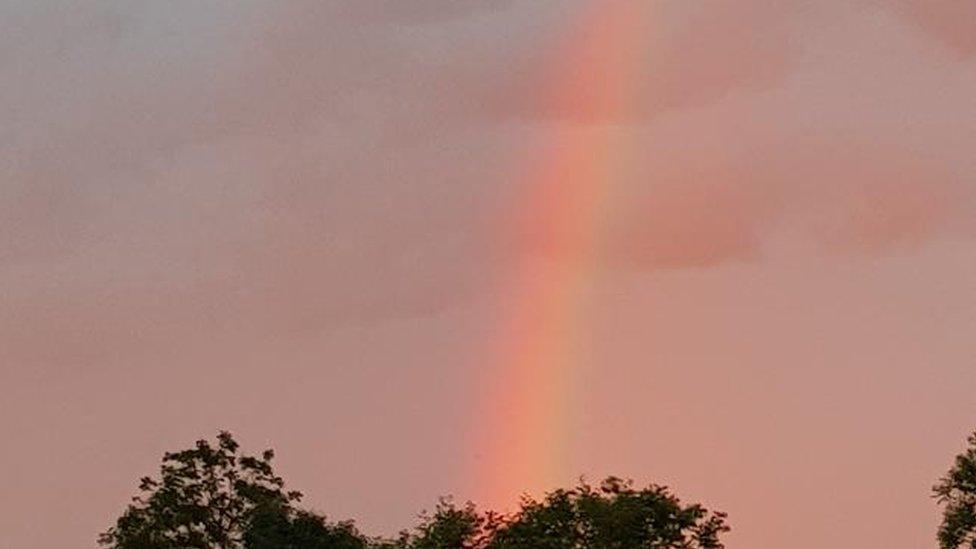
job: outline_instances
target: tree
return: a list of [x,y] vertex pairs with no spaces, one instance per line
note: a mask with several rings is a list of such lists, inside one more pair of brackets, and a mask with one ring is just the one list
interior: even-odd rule
[[421,513],[421,524],[411,532],[402,532],[398,541],[389,546],[406,549],[476,549],[486,547],[495,515],[491,513],[482,516],[470,501],[462,507],[458,507],[449,498],[441,498],[433,514]]
[[284,507],[262,509],[256,512],[243,536],[243,545],[245,549],[365,549],[370,546],[368,540],[359,533],[351,521],[330,524],[324,518],[311,512]]
[[729,531],[724,513],[710,512],[698,504],[684,505],[665,487],[654,485],[638,490],[628,481],[610,476],[597,488],[582,481],[575,489],[550,492],[541,502],[525,497],[518,513],[496,525],[487,548],[498,549],[534,548],[539,549],[616,549],[645,548],[668,549],[723,549],[719,536]]
[[266,450],[259,457],[239,455],[239,446],[230,433],[220,432],[215,446],[205,440],[198,441],[194,448],[164,454],[160,478],[143,477],[139,487],[140,492],[113,527],[99,537],[99,545],[111,549],[238,549],[244,546],[245,534],[259,516],[266,520],[275,515],[293,528],[306,525],[311,518],[296,514],[292,504],[301,498],[300,492],[285,492],[283,480],[274,474],[271,464],[274,451]]
[[[274,473],[271,463],[274,453],[269,449],[257,457],[239,454],[239,445],[229,433],[221,432],[215,444],[200,439],[192,449],[163,454],[160,478],[142,478],[139,496],[135,497],[113,527],[99,537],[99,544],[106,549],[632,549],[724,549],[719,537],[729,530],[723,513],[711,512],[697,504],[685,505],[666,488],[654,485],[638,490],[629,482],[611,476],[596,488],[582,481],[574,489],[550,491],[540,502],[526,496],[515,514],[480,513],[471,502],[459,507],[449,499],[441,499],[432,514],[422,514],[419,525],[394,539],[368,538],[359,532],[352,521],[331,523],[319,515],[296,507],[302,494],[284,489],[284,481]],[[958,468],[968,470],[967,486],[974,487],[976,448]],[[968,525],[974,525],[971,494],[968,508]],[[958,497],[955,489],[947,489],[945,499]]]
[[933,489],[934,495],[940,505],[945,505],[942,522],[938,532],[938,540],[942,549],[950,549],[965,548],[976,549],[976,432],[968,437],[969,448],[955,458],[954,465]]

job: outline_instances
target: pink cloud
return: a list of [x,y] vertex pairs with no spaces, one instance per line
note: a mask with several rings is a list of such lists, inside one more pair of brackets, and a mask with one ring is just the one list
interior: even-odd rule
[[[627,48],[627,57],[633,59],[625,81],[615,85],[625,86],[628,104],[621,110],[615,105],[589,105],[586,98],[599,95],[603,87],[621,78],[610,73],[618,64],[614,58],[619,52],[606,43],[591,44],[583,30],[606,13],[619,9],[631,0],[614,0],[595,7],[576,8],[582,19],[566,25],[562,33],[537,36],[532,49],[513,53],[500,68],[497,89],[491,90],[490,103],[493,112],[514,114],[529,119],[557,119],[589,123],[619,118],[624,112],[628,122],[648,118],[674,108],[699,106],[720,98],[735,89],[760,89],[777,85],[788,75],[795,52],[789,32],[790,17],[793,13],[789,3],[760,0],[734,4],[720,1],[693,2],[668,1],[645,4],[638,12],[644,16],[634,23],[620,47]],[[584,86],[570,94],[560,87]],[[607,35],[607,41],[619,38]]]
[[894,0],[884,4],[914,23],[922,29],[963,56],[970,56],[976,52],[976,4],[965,0]]

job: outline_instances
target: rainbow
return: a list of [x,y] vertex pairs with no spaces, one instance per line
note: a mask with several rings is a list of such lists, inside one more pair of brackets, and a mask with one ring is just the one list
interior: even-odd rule
[[642,61],[646,28],[643,24],[653,3],[645,0],[591,0],[563,48],[559,49],[545,80],[553,91],[540,107],[556,115],[544,138],[545,157],[528,159],[517,221],[503,231],[506,243],[516,242],[516,261],[502,285],[504,294],[515,305],[505,312],[500,321],[500,344],[492,349],[491,380],[486,390],[484,411],[476,429],[479,459],[472,474],[477,500],[495,507],[508,508],[522,492],[533,493],[573,479],[574,473],[567,470],[573,397],[583,364],[580,358],[585,337],[581,317],[585,291],[599,276],[600,239],[611,187],[626,167],[625,146],[613,137],[613,130],[637,104],[636,68]]

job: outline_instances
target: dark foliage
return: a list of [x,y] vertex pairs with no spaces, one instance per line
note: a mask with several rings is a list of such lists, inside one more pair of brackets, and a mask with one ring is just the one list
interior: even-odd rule
[[441,499],[432,515],[425,513],[421,515],[421,524],[411,532],[403,532],[395,546],[412,549],[475,549],[487,546],[494,521],[492,514],[484,515],[480,514],[472,503],[468,503],[462,507],[458,507],[450,499]]
[[664,487],[654,485],[636,490],[630,482],[610,477],[597,488],[583,482],[571,490],[558,490],[549,494],[541,501],[525,499],[519,512],[496,526],[488,547],[494,549],[536,548],[541,549],[614,549],[644,548],[667,549],[721,549],[720,535],[729,530],[723,513],[713,513],[696,504],[685,506]]
[[257,518],[270,516],[275,513],[301,526],[305,524],[302,517],[292,518],[292,503],[300,499],[301,493],[284,491],[284,481],[274,474],[271,464],[273,452],[269,449],[260,456],[238,455],[239,445],[228,432],[218,434],[216,446],[205,440],[198,441],[193,449],[164,454],[159,479],[148,477],[142,479],[139,487],[141,494],[135,498],[113,527],[99,537],[99,544],[110,549],[237,549],[243,547],[245,534]]
[[274,474],[271,464],[273,454],[269,449],[259,457],[239,455],[237,443],[229,433],[220,433],[215,446],[202,439],[190,450],[164,454],[160,479],[143,478],[138,495],[112,528],[98,538],[105,549],[631,549],[723,549],[719,537],[729,530],[723,513],[713,513],[696,504],[685,505],[666,488],[654,485],[636,490],[630,482],[611,477],[597,487],[582,482],[574,489],[553,491],[540,501],[525,497],[518,511],[510,516],[479,512],[471,502],[461,506],[442,498],[432,514],[421,514],[420,525],[392,540],[364,537],[351,522],[330,523],[317,514],[295,507],[301,494],[285,491],[282,479]]
[[943,520],[938,533],[938,540],[942,549],[952,549],[965,548],[976,549],[976,432],[968,438],[969,448],[956,457],[954,465],[933,489],[937,501],[944,506]]
[[257,512],[250,522],[243,536],[243,549],[366,549],[370,544],[356,529],[352,522],[342,522],[330,525],[323,517],[307,511],[296,510],[284,507],[269,509],[263,509]]

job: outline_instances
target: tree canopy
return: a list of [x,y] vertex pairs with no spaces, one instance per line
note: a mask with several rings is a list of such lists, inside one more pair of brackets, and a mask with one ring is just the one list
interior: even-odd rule
[[159,478],[143,477],[138,494],[112,527],[98,538],[104,549],[631,549],[723,549],[720,536],[729,531],[725,513],[711,512],[697,504],[685,505],[665,487],[653,485],[638,490],[631,482],[611,477],[596,487],[582,481],[576,487],[552,491],[540,500],[524,497],[518,510],[510,515],[479,511],[472,502],[460,506],[446,498],[440,500],[432,513],[422,513],[418,525],[393,539],[371,538],[361,534],[352,521],[328,522],[323,516],[297,506],[302,494],[284,489],[284,481],[274,473],[271,462],[275,454],[269,449],[258,456],[242,455],[232,435],[222,431],[214,444],[202,439],[191,449],[164,454]]
[[529,547],[545,549],[606,548],[625,549],[653,548],[668,549],[721,549],[720,535],[730,530],[724,513],[711,513],[699,504],[684,505],[665,487],[654,485],[636,490],[631,483],[611,476],[596,488],[582,481],[575,489],[551,491],[542,501],[524,498],[520,511],[497,526],[488,545],[492,549],[511,549]]
[[243,549],[364,549],[372,545],[356,528],[351,521],[330,524],[323,517],[311,512],[284,507],[262,509],[254,515],[243,535]]
[[274,474],[271,464],[274,453],[269,449],[259,456],[239,455],[239,446],[230,433],[220,432],[215,445],[205,440],[199,440],[193,448],[164,454],[159,478],[144,477],[139,484],[140,495],[136,496],[114,526],[99,537],[101,546],[113,549],[235,549],[243,546],[246,533],[257,517],[266,517],[273,513],[290,518],[292,503],[301,498],[301,493],[284,491],[284,481]]
[[[192,448],[164,454],[158,478],[142,477],[137,494],[112,527],[98,537],[103,549],[646,549],[723,549],[722,536],[730,531],[725,513],[706,510],[701,504],[685,504],[666,487],[654,484],[641,488],[612,476],[595,486],[581,480],[574,488],[553,490],[540,499],[524,496],[518,509],[512,514],[479,511],[473,503],[458,505],[448,498],[440,499],[433,512],[420,514],[418,525],[394,538],[368,537],[360,532],[353,521],[330,522],[317,513],[297,507],[302,494],[285,490],[285,482],[272,470],[273,451],[267,450],[257,456],[244,455],[231,433],[220,432],[215,443],[200,439]],[[944,509],[938,536],[940,549],[976,549],[976,432],[968,437],[968,447],[956,457],[952,466],[933,488],[934,497]]]
[[948,472],[933,489],[937,501],[944,506],[943,519],[938,534],[938,540],[942,549],[976,548],[976,432],[968,437],[968,448],[956,457],[954,464]]

